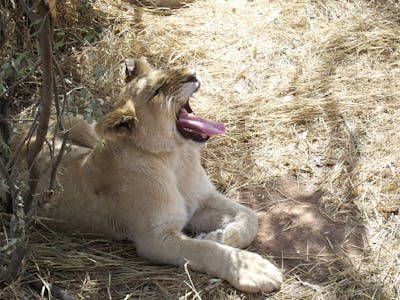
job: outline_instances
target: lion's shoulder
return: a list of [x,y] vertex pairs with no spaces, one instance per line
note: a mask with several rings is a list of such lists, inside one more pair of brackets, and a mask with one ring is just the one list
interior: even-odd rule
[[67,115],[63,118],[62,123],[65,131],[68,132],[68,139],[74,144],[85,147],[90,148],[94,148],[100,139],[95,130],[96,122],[90,124],[87,122],[80,116]]

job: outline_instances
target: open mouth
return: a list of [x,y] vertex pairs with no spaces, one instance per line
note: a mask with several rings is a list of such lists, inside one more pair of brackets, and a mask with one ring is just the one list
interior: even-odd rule
[[181,107],[178,113],[176,124],[178,130],[183,137],[187,139],[190,139],[196,142],[203,143],[207,141],[211,136],[226,133],[225,125],[221,122],[217,122],[211,121],[195,115],[189,104],[189,100],[185,105]]

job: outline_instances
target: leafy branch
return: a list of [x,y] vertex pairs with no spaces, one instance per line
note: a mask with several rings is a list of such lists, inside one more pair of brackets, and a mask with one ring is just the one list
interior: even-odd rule
[[[10,236],[17,240],[11,252],[11,258],[9,262],[3,283],[12,284],[17,278],[21,271],[22,263],[28,248],[27,230],[35,216],[38,209],[37,197],[32,197],[39,192],[42,202],[47,201],[51,195],[57,173],[57,169],[61,162],[68,135],[62,126],[61,120],[66,109],[67,94],[62,71],[53,54],[53,35],[54,31],[51,18],[55,16],[55,1],[39,1],[36,12],[23,0],[18,0],[18,4],[22,9],[30,22],[38,31],[38,41],[40,57],[35,65],[31,67],[29,72],[22,76],[6,89],[0,92],[0,106],[2,115],[0,125],[8,124],[7,120],[9,119],[8,110],[9,102],[6,97],[10,98],[11,92],[40,68],[41,72],[41,92],[39,100],[36,106],[36,115],[28,131],[11,155],[2,154],[0,161],[0,173],[8,189],[8,197],[11,202],[9,206],[12,213],[10,221]],[[37,182],[40,174],[35,164],[37,158],[46,143],[52,148],[51,167],[48,189],[43,191],[37,191]],[[15,182],[14,168],[25,146],[27,150],[25,158],[29,172],[29,192],[26,197],[22,197],[21,190]],[[51,144],[48,140],[51,107],[54,102],[56,108],[57,118]],[[63,299],[72,299],[74,298],[53,285],[50,292]],[[55,72],[56,70],[61,81],[64,96],[62,106],[60,105]],[[5,126],[0,126],[1,136],[4,143],[9,144],[10,128]],[[0,18],[0,48],[4,43],[5,33],[2,18]],[[62,145],[55,158],[56,139],[60,133],[63,135]],[[39,290],[44,286],[38,282],[31,286]],[[26,54],[18,56],[18,65]]]

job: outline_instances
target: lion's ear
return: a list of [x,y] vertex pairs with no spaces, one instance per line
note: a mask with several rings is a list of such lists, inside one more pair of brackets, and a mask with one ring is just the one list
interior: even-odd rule
[[145,57],[141,57],[137,59],[129,58],[125,59],[125,82],[128,83],[139,76],[144,74],[152,70],[152,66],[150,65]]
[[106,139],[115,139],[121,137],[129,136],[131,134],[136,122],[136,117],[135,110],[133,106],[129,101],[124,106],[116,109],[112,111],[104,116],[102,122],[96,126],[96,130],[99,135]]

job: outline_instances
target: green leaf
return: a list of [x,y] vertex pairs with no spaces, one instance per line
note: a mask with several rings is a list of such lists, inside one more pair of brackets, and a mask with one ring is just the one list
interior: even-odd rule
[[35,67],[35,63],[31,60],[29,60],[28,63],[28,67],[31,72]]
[[32,26],[40,24],[43,20],[43,18],[40,18],[32,22],[31,26],[32,24]]
[[94,31],[90,31],[86,34],[85,39],[86,41],[91,44],[94,43],[95,39],[96,40],[97,35]]
[[56,178],[55,189],[57,192],[62,192],[64,191],[63,187],[59,181],[58,178]]
[[93,119],[91,115],[85,115],[83,116],[84,120],[86,120],[90,125],[93,121]]
[[18,218],[18,219],[22,221],[24,218],[25,214],[23,209],[17,209],[16,214]]
[[7,61],[7,62],[3,64],[2,69],[4,70],[8,69],[11,65],[9,61]]
[[17,71],[16,75],[18,80],[22,78],[25,74],[25,68],[19,68]]
[[15,61],[15,66],[19,66],[23,59],[27,56],[27,52],[22,52],[24,53],[19,54],[15,60],[14,63]]
[[61,48],[64,44],[65,43],[61,40],[59,41],[57,41],[54,45],[54,49],[57,50]]
[[94,111],[94,116],[96,120],[102,119],[103,113],[100,107],[98,108]]
[[55,34],[57,37],[61,37],[65,36],[65,32],[61,30],[59,30],[55,32]]
[[6,91],[6,87],[4,86],[3,82],[0,82],[0,93],[2,93]]
[[104,66],[100,65],[96,67],[95,71],[95,75],[96,79],[98,79],[102,77],[105,73],[106,72],[106,68]]
[[5,191],[7,192],[9,191],[9,187],[6,183],[5,180],[1,180],[0,183],[0,189],[1,191]]
[[67,101],[68,105],[75,105],[75,98],[73,94],[71,93],[67,95]]
[[65,146],[65,152],[68,153],[72,150],[72,146],[70,142],[69,144],[68,141]]

